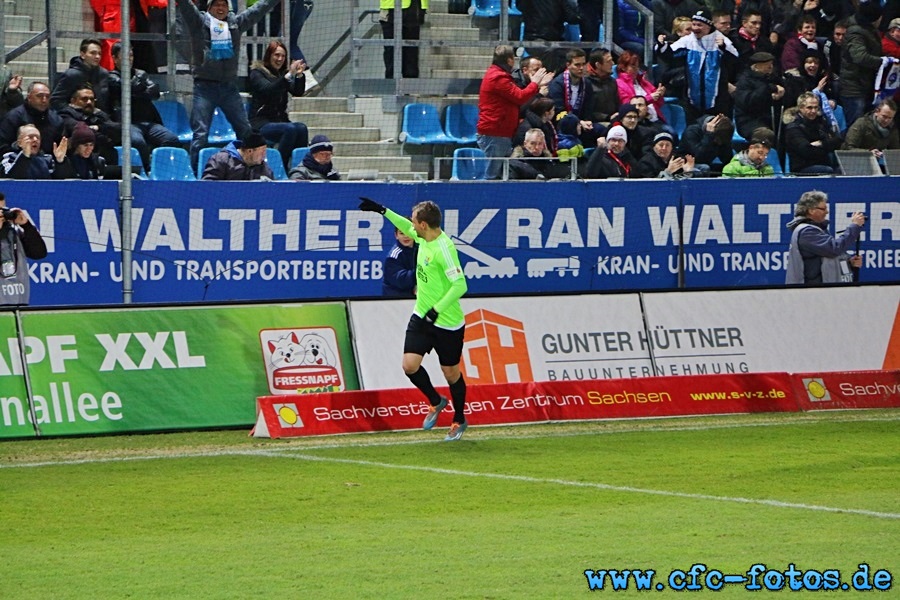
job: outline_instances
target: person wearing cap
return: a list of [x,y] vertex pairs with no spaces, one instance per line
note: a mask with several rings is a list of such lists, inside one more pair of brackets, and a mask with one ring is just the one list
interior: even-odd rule
[[771,129],[761,127],[754,130],[748,148],[737,153],[727,165],[723,168],[722,175],[726,177],[767,177],[774,176],[774,167],[767,162],[768,154],[774,143],[775,135]]
[[804,54],[806,50],[814,50],[824,56],[823,49],[824,42],[819,42],[817,38],[817,22],[815,16],[807,14],[801,17],[794,36],[786,41],[782,50],[780,63],[783,71],[801,68]]
[[638,163],[638,177],[645,178],[681,179],[694,176],[695,164],[694,157],[690,155],[681,156],[674,154],[674,137],[668,132],[660,132],[653,139],[651,151],[645,153]]
[[332,162],[333,154],[333,146],[329,138],[323,135],[315,135],[309,147],[309,151],[300,164],[290,171],[289,176],[290,180],[305,181],[336,181],[341,179],[341,175],[334,166]]
[[687,97],[684,106],[688,122],[694,121],[704,114],[731,114],[732,102],[728,75],[733,72],[737,61],[738,53],[731,41],[720,32],[714,31],[711,13],[703,8],[691,16],[692,35],[685,36],[669,45],[667,52],[671,53],[675,60],[682,60],[685,66]]
[[867,110],[873,99],[876,74],[882,64],[882,42],[878,27],[881,21],[882,9],[879,0],[870,0],[866,2],[861,1],[848,29],[842,55],[840,100],[847,123],[853,123]]
[[797,69],[792,69],[784,73],[785,94],[781,101],[784,107],[796,106],[797,99],[802,92],[818,90],[827,97],[832,108],[836,106],[835,101],[836,97],[832,75],[823,66],[823,60],[821,54],[815,50],[809,49],[804,52],[802,66]]
[[192,164],[196,167],[200,150],[208,145],[209,131],[214,111],[218,107],[232,126],[240,140],[253,131],[237,85],[241,36],[259,22],[273,8],[282,0],[260,0],[251,7],[238,13],[232,13],[228,0],[210,0],[206,11],[201,11],[192,0],[175,0],[177,9],[191,40],[191,60],[193,80],[193,100],[190,120],[193,133],[190,148]]
[[774,130],[781,117],[781,101],[786,91],[780,76],[774,70],[775,55],[765,52],[757,52],[750,57],[751,68],[742,74],[738,81],[734,97],[735,105],[735,117],[737,132],[745,139],[750,139],[753,130],[759,127],[766,127]]
[[840,134],[836,132],[822,115],[819,98],[812,92],[804,92],[799,96],[796,109],[786,111],[783,118],[785,125],[783,138],[792,173],[805,174],[831,174],[835,173],[834,166],[833,151],[841,147],[842,141]]
[[78,123],[69,137],[69,157],[76,176],[80,179],[95,180],[102,178],[106,167],[106,160],[94,151],[96,135],[92,129],[84,123]]
[[274,174],[266,162],[266,154],[267,148],[265,138],[257,132],[251,130],[251,133],[236,141],[230,143],[221,150],[211,156],[203,171],[201,180],[236,181],[244,181],[265,179],[270,180],[274,179]]
[[599,146],[591,155],[584,173],[584,179],[633,178],[638,178],[637,164],[627,148],[627,141],[628,135],[625,128],[620,125],[615,125],[608,130],[605,140],[605,147]]
[[76,177],[67,154],[68,146],[68,138],[64,136],[59,143],[53,143],[53,154],[49,155],[43,152],[41,144],[41,133],[35,125],[27,124],[19,127],[17,139],[11,150],[3,155],[0,161],[0,176],[11,179],[63,179]]
[[[614,117],[613,124],[617,124],[621,126],[626,130],[627,136],[627,147],[632,157],[637,161],[641,158],[650,145],[654,135],[659,132],[640,124],[641,119],[640,110],[637,106],[629,102],[621,105]],[[638,97],[631,99],[635,101]]]
[[842,148],[846,150],[861,149],[870,150],[879,159],[882,155],[882,151],[888,149],[900,149],[900,135],[896,121],[897,105],[892,99],[884,99],[878,103],[874,110],[857,119],[847,130],[845,141]]
[[882,39],[882,51],[885,56],[889,56],[895,58],[900,58],[900,18],[893,18],[890,22],[886,31]]

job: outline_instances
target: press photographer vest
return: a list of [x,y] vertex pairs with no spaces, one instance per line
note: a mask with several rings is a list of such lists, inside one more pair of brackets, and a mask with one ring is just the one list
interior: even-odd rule
[[29,280],[27,260],[24,248],[21,242],[18,228],[13,228],[11,254],[6,253],[10,241],[6,235],[10,226],[6,225],[0,229],[0,257],[4,257],[0,264],[0,305],[27,305],[29,301]]

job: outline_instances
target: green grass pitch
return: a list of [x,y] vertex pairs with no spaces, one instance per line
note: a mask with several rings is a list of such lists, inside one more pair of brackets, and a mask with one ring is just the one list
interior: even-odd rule
[[[775,570],[839,570],[843,581],[849,581],[861,562],[900,578],[900,410],[754,415],[500,427],[471,427],[460,443],[442,443],[445,430],[261,441],[236,431],[0,442],[0,598],[26,599],[387,599],[460,598],[685,597],[668,588],[668,573],[701,564],[726,574],[743,574],[757,562]],[[635,591],[589,590],[585,570],[653,569],[664,591]],[[701,590],[686,597],[745,598],[753,594],[733,583],[715,594]],[[820,597],[823,592],[785,592],[791,597]],[[890,591],[877,597],[895,596],[900,587],[893,579]]]

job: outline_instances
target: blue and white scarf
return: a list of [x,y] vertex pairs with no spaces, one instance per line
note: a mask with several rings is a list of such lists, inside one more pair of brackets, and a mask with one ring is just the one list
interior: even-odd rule
[[209,24],[211,44],[210,51],[210,58],[217,60],[226,60],[234,57],[234,53],[230,30],[227,22],[216,19],[210,15],[209,18]]

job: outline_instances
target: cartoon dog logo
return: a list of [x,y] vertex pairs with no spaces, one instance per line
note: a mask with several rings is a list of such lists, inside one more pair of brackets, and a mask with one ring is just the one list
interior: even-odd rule
[[336,365],[335,357],[330,347],[325,339],[320,335],[316,333],[307,333],[300,339],[299,348],[301,352],[299,365],[334,366]]

